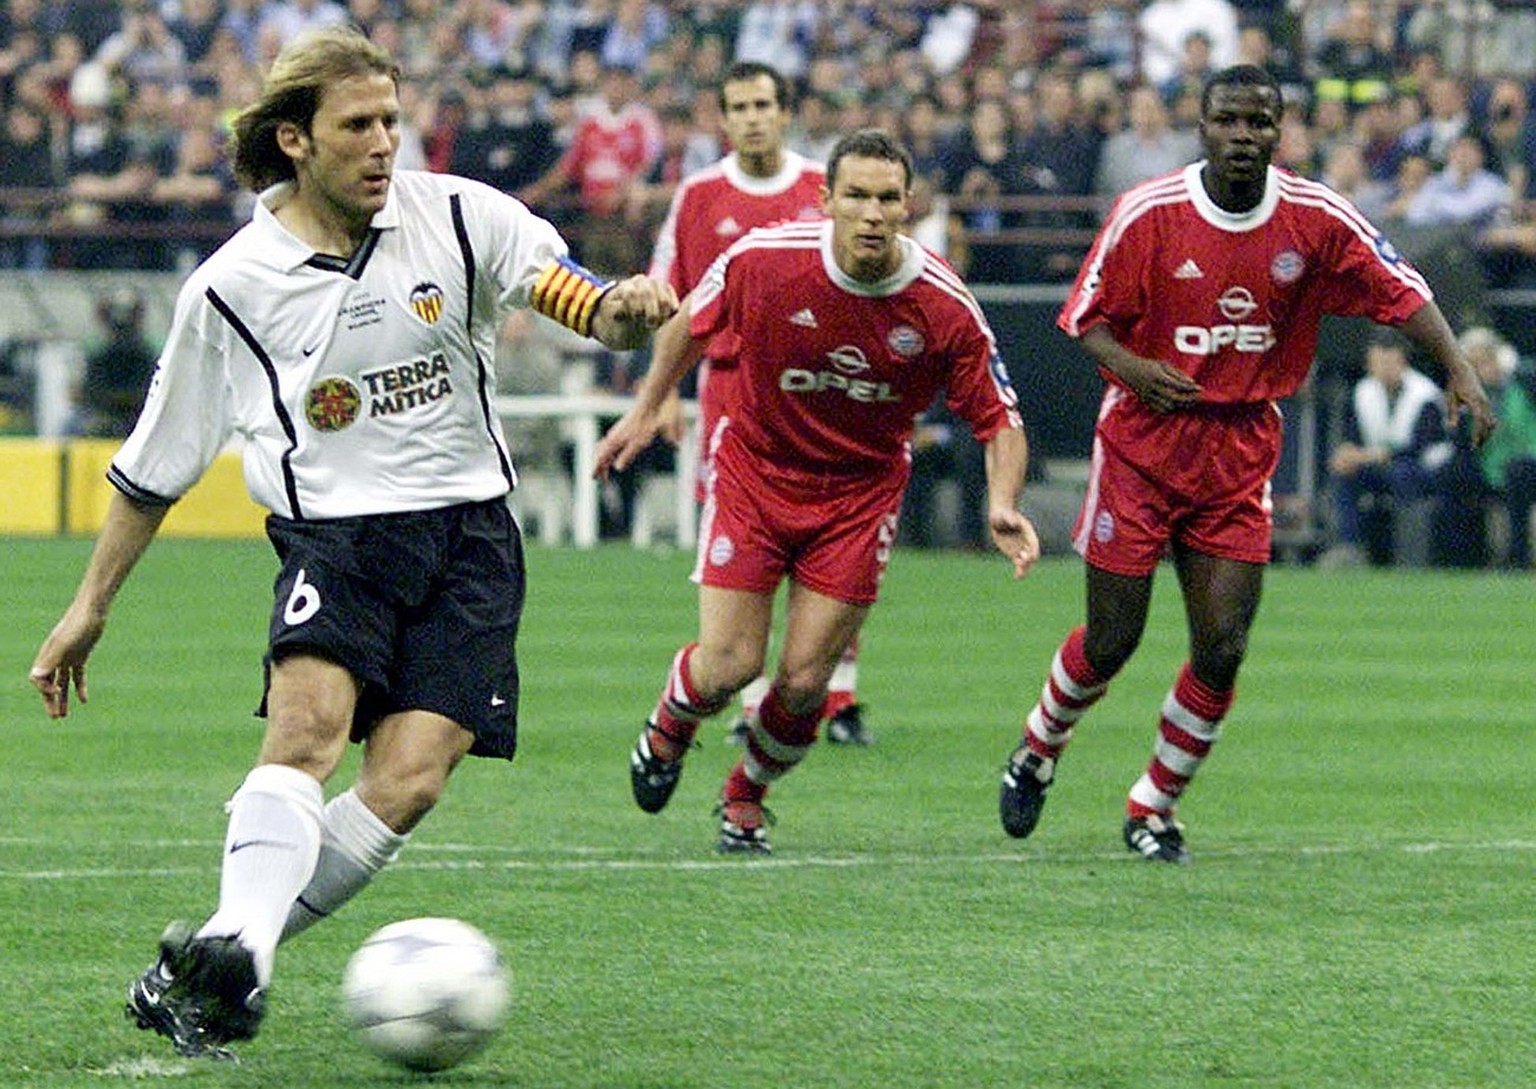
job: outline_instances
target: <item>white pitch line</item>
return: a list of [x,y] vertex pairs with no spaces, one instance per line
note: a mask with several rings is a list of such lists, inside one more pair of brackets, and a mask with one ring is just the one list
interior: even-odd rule
[[[462,858],[437,860],[412,857],[394,864],[396,869],[450,871],[619,872],[746,872],[770,870],[962,866],[1071,865],[1141,861],[1128,852],[1054,854],[1040,851],[962,855],[903,855],[865,854],[830,856],[791,854],[751,858],[602,857],[599,848],[573,848],[571,853],[594,857],[556,858]],[[1405,843],[1359,843],[1281,848],[1236,847],[1198,852],[1196,860],[1244,859],[1255,857],[1312,857],[1363,854],[1397,854],[1412,856],[1434,853],[1522,853],[1536,851],[1536,840],[1500,840],[1473,842],[1424,841]],[[36,870],[0,868],[0,881],[26,882],[116,880],[197,875],[208,872],[208,865],[192,867],[114,868],[97,867],[40,869]],[[495,854],[496,849],[462,844],[414,845],[410,853]],[[195,844],[201,849],[212,849],[212,844]]]

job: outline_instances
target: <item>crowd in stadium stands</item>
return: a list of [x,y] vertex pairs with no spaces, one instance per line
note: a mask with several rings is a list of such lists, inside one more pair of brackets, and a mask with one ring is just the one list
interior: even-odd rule
[[1536,140],[1529,93],[1536,74],[1536,5],[1378,0],[878,0],[118,0],[0,0],[0,266],[182,268],[207,252],[249,211],[220,154],[229,115],[253,96],[263,64],[304,28],[351,21],[391,48],[404,65],[402,166],[461,172],[522,195],[579,240],[588,263],[611,272],[640,267],[677,178],[720,155],[715,83],[732,59],[761,59],[787,72],[799,91],[793,148],[820,157],[839,134],[867,124],[889,128],[913,148],[920,174],[921,233],[977,282],[1064,279],[1073,272],[1108,195],[1198,155],[1193,129],[1203,76],[1240,59],[1268,66],[1281,78],[1290,105],[1278,162],[1342,189],[1373,218],[1430,248],[1463,245],[1493,283],[1536,283],[1536,202],[1530,201]]
[[[389,48],[402,62],[402,167],[462,173],[515,193],[558,224],[590,267],[613,274],[644,268],[676,181],[723,154],[716,93],[720,76],[733,60],[763,60],[787,74],[797,90],[791,148],[821,160],[841,134],[871,124],[892,130],[914,152],[916,233],[976,283],[1062,281],[1071,278],[1111,197],[1136,182],[1194,160],[1200,153],[1195,127],[1204,77],[1235,61],[1264,65],[1282,82],[1288,106],[1276,163],[1326,182],[1353,200],[1435,283],[1441,306],[1458,329],[1491,324],[1486,287],[1536,287],[1536,2],[1468,0],[634,0],[0,0],[0,268],[188,269],[248,217],[253,195],[238,191],[222,153],[230,116],[255,96],[264,67],[287,40],[309,27],[352,22]],[[1314,376],[1338,402],[1361,372],[1362,341],[1326,337]],[[1292,448],[1277,475],[1277,495],[1298,465]],[[1318,463],[1326,462],[1332,437],[1319,429]]]

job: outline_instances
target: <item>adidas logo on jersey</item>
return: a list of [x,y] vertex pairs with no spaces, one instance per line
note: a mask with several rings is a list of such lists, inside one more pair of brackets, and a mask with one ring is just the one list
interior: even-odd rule
[[808,307],[795,313],[789,320],[791,324],[807,328],[818,328],[818,323],[813,313]]
[[733,237],[742,233],[742,229],[738,222],[732,216],[728,216],[720,221],[715,228],[716,234],[722,237]]
[[1188,279],[1203,278],[1204,274],[1200,267],[1195,263],[1193,259],[1186,259],[1177,269],[1174,274],[1174,279]]

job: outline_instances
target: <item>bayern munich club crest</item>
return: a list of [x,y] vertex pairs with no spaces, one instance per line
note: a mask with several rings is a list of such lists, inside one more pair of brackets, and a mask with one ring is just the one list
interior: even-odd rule
[[1293,283],[1300,278],[1304,269],[1304,261],[1300,254],[1293,250],[1284,250],[1274,256],[1270,267],[1271,275],[1274,281],[1283,285]]
[[714,566],[719,567],[727,565],[734,556],[734,544],[728,536],[721,535],[714,538],[710,543],[708,551],[709,562]]
[[434,283],[425,282],[417,285],[412,291],[409,300],[411,309],[416,316],[427,325],[435,325],[442,315],[444,296],[442,289]]
[[924,338],[919,331],[909,325],[899,325],[890,330],[887,337],[888,348],[898,356],[908,359],[914,358],[921,354],[925,346]]
[[346,377],[332,376],[320,379],[308,391],[305,402],[305,419],[315,430],[323,432],[334,432],[342,430],[351,425],[357,418],[361,403],[361,390]]

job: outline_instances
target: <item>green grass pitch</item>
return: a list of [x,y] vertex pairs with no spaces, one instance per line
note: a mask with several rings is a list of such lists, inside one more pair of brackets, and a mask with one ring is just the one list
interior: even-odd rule
[[6,540],[0,787],[0,1086],[362,1086],[414,1083],[360,1049],[338,1017],[338,982],[348,954],[378,925],[417,914],[462,916],[496,937],[515,974],[509,1027],[482,1056],[434,1081],[522,1089],[1015,1089],[1468,1089],[1536,1086],[1536,839],[1532,819],[1536,580],[1481,573],[1273,569],[1226,734],[1182,807],[1196,864],[1162,868],[1133,859],[1119,843],[1122,797],[1148,756],[1158,707],[1183,657],[1183,628],[1171,572],[1163,572],[1143,648],[1080,730],[1034,838],[1010,842],[996,824],[997,777],[1057,642],[1081,614],[1081,566],[1053,559],[1016,584],[999,558],[898,552],[866,632],[860,689],[879,743],[867,751],[820,746],[769,798],[779,817],[771,859],[718,858],[711,803],[734,754],[712,722],[668,811],[651,818],[631,805],[626,754],[674,650],[696,630],[686,554],[533,550],[523,641],[522,750],[516,763],[467,762],[399,862],[341,914],[281,950],[268,1020],[237,1065],[189,1062],[121,1017],[122,994],[170,917],[202,918],[214,907],[224,803],[256,751],[260,648],[274,563],[264,543],[157,542],[126,588],[90,668],[91,703],[49,723],[24,677],[36,645],[74,588],[88,542]]

